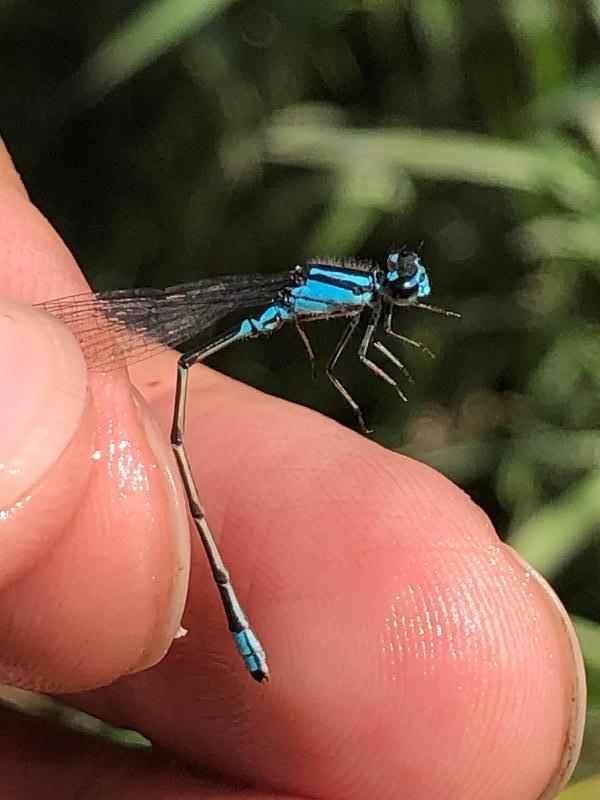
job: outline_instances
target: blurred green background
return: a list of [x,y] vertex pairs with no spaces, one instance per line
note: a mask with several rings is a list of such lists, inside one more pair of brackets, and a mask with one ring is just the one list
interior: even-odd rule
[[[349,348],[339,368],[381,442],[434,465],[470,493],[492,518],[499,532],[551,581],[577,624],[586,659],[590,692],[588,727],[577,778],[600,773],[600,468],[600,325],[600,0],[462,0],[263,0],[106,0],[101,4],[6,0],[0,4],[0,73],[2,132],[33,198],[68,243],[95,288],[148,284],[167,285],[207,275],[284,270],[312,255],[383,258],[390,245],[420,246],[431,276],[434,303],[461,313],[461,321],[411,309],[397,318],[403,332],[426,343],[437,354],[434,362],[409,349],[402,354],[415,378],[406,405],[360,366]],[[232,348],[214,361],[216,367],[264,390],[310,406],[353,426],[352,414],[323,375],[313,384],[306,357],[293,329],[272,338]],[[333,348],[343,323],[322,324],[318,338],[322,364]]]

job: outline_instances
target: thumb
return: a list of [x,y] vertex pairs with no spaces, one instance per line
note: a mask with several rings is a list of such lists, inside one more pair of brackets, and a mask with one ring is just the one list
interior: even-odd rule
[[93,434],[85,364],[77,344],[67,329],[49,316],[3,298],[0,302],[0,362],[3,366],[0,382],[0,417],[2,421],[2,435],[0,439],[0,528],[2,539],[2,558],[0,562],[0,590],[12,585],[48,551],[72,514],[89,477],[92,462],[84,455],[90,452]]
[[[48,691],[75,691],[106,684],[120,676],[153,665],[164,655],[179,627],[187,585],[190,543],[186,504],[174,476],[176,469],[170,448],[143,399],[131,388],[125,372],[88,375],[82,354],[70,331],[54,317],[0,297],[0,420],[0,532],[3,552],[0,561],[0,682]],[[0,294],[30,302],[85,291],[86,285],[69,251],[49,224],[30,202],[0,143]]]

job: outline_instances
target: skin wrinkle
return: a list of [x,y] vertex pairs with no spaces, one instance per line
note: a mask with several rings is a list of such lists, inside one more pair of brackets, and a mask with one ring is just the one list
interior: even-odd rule
[[[236,487],[232,482],[226,481],[225,486],[227,490],[225,493],[221,490],[219,503],[220,509],[220,523],[218,529],[219,533],[232,527],[228,524],[236,505],[234,502],[235,494],[237,490]],[[245,462],[253,460],[247,456],[254,450],[250,442],[240,449],[236,449],[236,458],[232,465],[232,473],[237,474],[240,470],[236,469],[238,465],[243,465]]]
[[[433,644],[431,635],[433,630],[431,609],[428,605],[430,598],[421,591],[418,587],[412,591],[409,586],[408,593],[413,595],[415,598],[414,606],[415,610],[415,615],[411,624],[407,624],[407,619],[403,620],[405,626],[404,630],[413,630],[415,636],[414,640],[409,639],[412,643],[413,650],[416,645],[416,653],[422,652],[428,663],[433,653],[427,646],[427,642]],[[473,610],[473,605],[478,606],[469,601],[467,608],[463,613],[471,618]],[[472,592],[467,592],[467,597],[472,597]],[[492,637],[492,641],[498,637]],[[420,600],[416,601],[417,595]]]

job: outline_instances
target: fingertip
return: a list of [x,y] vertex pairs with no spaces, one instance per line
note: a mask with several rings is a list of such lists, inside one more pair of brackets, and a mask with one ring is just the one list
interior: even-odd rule
[[[569,614],[546,579],[524,560],[522,556],[506,543],[503,547],[503,554],[516,565],[522,577],[532,588],[532,598],[540,607],[537,638],[547,637],[556,655],[552,667],[561,691],[557,691],[551,698],[552,703],[545,716],[562,716],[563,724],[562,735],[559,739],[561,746],[557,748],[555,760],[548,760],[548,778],[545,790],[539,795],[539,800],[549,800],[557,795],[567,784],[576,766],[582,744],[585,725],[587,692],[584,661],[579,641]],[[544,753],[549,754],[549,748],[545,746]]]
[[[54,525],[54,516],[59,516],[60,535],[47,545],[37,563],[20,580],[5,588],[0,598],[0,680],[25,688],[49,692],[82,690],[104,685],[124,675],[145,669],[160,660],[177,634],[185,601],[189,563],[189,531],[186,507],[175,479],[171,450],[153,426],[144,404],[133,394],[124,374],[90,375],[93,414],[86,415],[83,427],[92,434],[79,449],[80,462],[71,458],[61,472],[61,458],[36,490],[35,497],[48,485],[59,486],[53,496],[57,506],[69,506],[72,516],[39,514],[28,524]],[[74,495],[68,480],[75,484]]]

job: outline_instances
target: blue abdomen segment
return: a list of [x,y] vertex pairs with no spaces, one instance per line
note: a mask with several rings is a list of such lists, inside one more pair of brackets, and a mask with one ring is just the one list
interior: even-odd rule
[[265,334],[274,332],[285,322],[290,319],[293,315],[289,305],[277,302],[270,305],[256,318],[248,318],[242,321],[238,334],[240,339],[261,334]]
[[248,671],[255,677],[260,680],[268,680],[269,673],[267,665],[265,653],[260,642],[252,630],[248,628],[239,632],[233,634],[234,641]]

